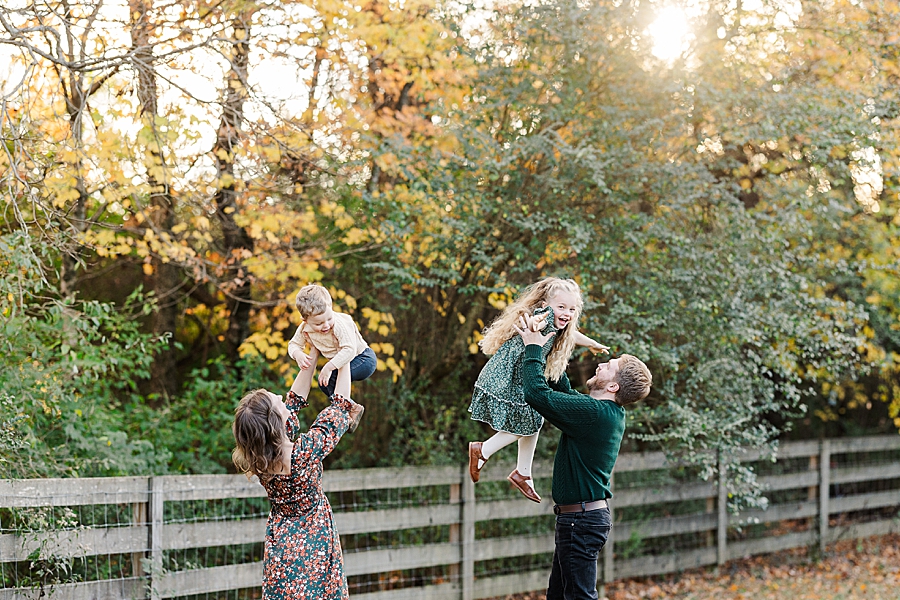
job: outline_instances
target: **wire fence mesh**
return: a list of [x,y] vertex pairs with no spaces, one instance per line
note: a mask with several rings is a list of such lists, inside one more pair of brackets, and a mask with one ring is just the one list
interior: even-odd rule
[[[47,482],[36,494],[33,485],[21,490],[9,489],[23,486],[7,485],[0,500],[0,591],[13,598],[30,592],[37,597],[48,595],[60,586],[95,581],[94,589],[111,589],[115,596],[124,597],[134,593],[134,581],[143,574],[143,560],[149,550],[146,533],[146,523],[141,522],[144,503],[121,502],[122,491],[105,492],[94,488],[92,480],[59,480]],[[134,487],[134,477],[122,480],[124,488]],[[103,488],[117,487],[116,481],[104,481]],[[146,497],[146,479],[143,493]]]
[[[147,478],[0,481],[0,600],[55,594],[59,597],[242,599],[259,598],[265,526],[269,505],[261,486],[240,476],[174,476]],[[614,478],[614,528],[600,570],[605,581],[719,564],[731,558],[900,530],[900,441],[894,437],[783,445],[783,458],[749,463],[767,488],[768,509],[721,515],[720,498],[727,497],[715,482],[700,481],[695,468],[667,464],[661,456],[622,456]],[[550,497],[551,465],[537,464],[535,486],[546,499],[539,505],[527,501],[504,480],[513,465],[492,465],[482,472],[482,482],[473,486],[462,467],[353,470],[326,473],[325,484],[340,535],[351,597],[367,599],[420,597],[426,585],[432,598],[484,598],[544,588],[552,560],[554,519]],[[826,528],[819,515],[824,508],[828,515]]]

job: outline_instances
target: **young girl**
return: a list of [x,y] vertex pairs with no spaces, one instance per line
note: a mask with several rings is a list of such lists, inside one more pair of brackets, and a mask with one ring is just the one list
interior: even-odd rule
[[565,371],[570,355],[576,345],[586,346],[595,352],[608,352],[608,348],[577,331],[577,322],[584,304],[578,286],[572,279],[545,278],[527,288],[513,304],[509,305],[487,329],[480,345],[484,353],[491,357],[478,377],[469,411],[472,419],[485,422],[498,432],[485,442],[470,442],[469,447],[469,470],[472,481],[477,482],[484,464],[498,450],[514,442],[518,442],[517,468],[506,478],[527,498],[535,502],[542,501],[534,488],[531,469],[539,431],[544,419],[525,402],[521,371],[525,347],[514,327],[522,314],[545,317],[538,325],[544,334],[555,333],[542,348],[546,361],[545,377],[556,382]]
[[234,464],[248,476],[257,475],[271,502],[264,547],[263,598],[284,600],[304,600],[312,598],[349,599],[343,568],[342,552],[330,505],[321,485],[322,461],[335,447],[361,407],[350,400],[350,368],[345,366],[338,371],[336,390],[329,406],[320,413],[307,433],[301,435],[294,411],[308,405],[296,392],[297,379],[288,394],[287,404],[277,395],[264,389],[254,390],[242,398],[236,410],[233,431],[236,443],[233,455]]

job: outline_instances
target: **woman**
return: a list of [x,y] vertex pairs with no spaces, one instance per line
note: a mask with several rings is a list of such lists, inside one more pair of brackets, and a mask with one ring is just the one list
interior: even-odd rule
[[271,502],[265,540],[263,584],[263,598],[277,600],[349,599],[343,568],[342,552],[330,505],[322,489],[322,461],[335,447],[341,437],[361,414],[362,407],[350,400],[350,369],[346,366],[339,370],[331,405],[321,411],[307,433],[300,434],[298,420],[294,412],[309,405],[296,393],[297,379],[288,394],[287,404],[279,396],[264,389],[254,390],[243,397],[236,410],[233,431],[236,442],[233,458],[235,465],[248,476],[257,475]]

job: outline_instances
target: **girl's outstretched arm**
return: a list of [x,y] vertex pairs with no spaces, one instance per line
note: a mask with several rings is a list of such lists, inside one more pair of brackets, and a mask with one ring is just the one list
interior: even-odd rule
[[575,341],[576,345],[587,347],[595,354],[602,352],[602,353],[609,354],[609,347],[599,343],[583,334],[580,331],[575,333]]

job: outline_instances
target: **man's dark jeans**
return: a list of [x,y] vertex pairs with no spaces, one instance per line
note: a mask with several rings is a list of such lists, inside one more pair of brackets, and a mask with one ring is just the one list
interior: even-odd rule
[[[377,364],[377,359],[373,350],[367,347],[364,351],[352,359],[350,363],[351,381],[360,381],[368,378],[375,372]],[[337,379],[338,372],[336,368],[332,373],[327,386],[319,388],[330,398],[333,395]]]
[[591,511],[575,513],[562,513],[556,516],[555,545],[552,569],[547,594],[547,600],[597,600],[598,596],[596,589],[598,554],[607,541],[611,525],[610,511],[607,507]]

